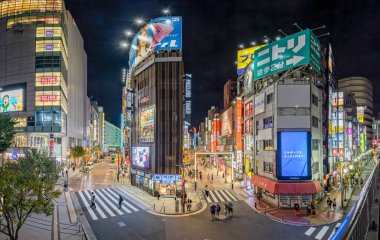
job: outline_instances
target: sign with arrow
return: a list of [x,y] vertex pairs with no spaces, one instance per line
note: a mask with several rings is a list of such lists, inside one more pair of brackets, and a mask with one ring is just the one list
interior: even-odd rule
[[303,65],[310,64],[316,72],[320,72],[321,68],[321,46],[319,41],[309,28],[305,30],[286,37],[278,41],[274,42],[255,51],[254,55],[254,80],[260,79],[275,73]]

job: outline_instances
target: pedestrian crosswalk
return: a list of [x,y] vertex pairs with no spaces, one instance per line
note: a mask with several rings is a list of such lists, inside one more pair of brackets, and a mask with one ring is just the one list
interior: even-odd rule
[[[124,196],[121,208],[119,208],[118,201],[120,192],[114,188],[108,188],[106,189],[99,189],[83,191],[76,192],[76,195],[83,210],[88,213],[91,219],[95,221],[101,219],[109,218],[110,217],[114,217],[125,214],[129,214],[137,212],[143,209],[139,205],[134,203],[130,199],[126,198],[124,194],[121,194]],[[96,197],[96,208],[91,208],[91,192],[94,192]]]
[[325,240],[330,240],[333,236],[334,234],[340,226],[341,224],[339,221],[338,223],[330,225],[328,225],[317,227],[309,227],[305,233],[305,235],[314,239],[320,240],[324,239]]
[[208,203],[221,202],[237,201],[239,200],[237,196],[233,192],[228,189],[223,189],[221,190],[210,190],[208,191],[208,195],[207,197],[204,191],[204,195],[205,199]]

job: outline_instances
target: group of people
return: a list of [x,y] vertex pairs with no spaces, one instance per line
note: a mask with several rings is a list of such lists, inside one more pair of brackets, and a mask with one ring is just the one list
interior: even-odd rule
[[[211,220],[213,221],[217,219],[219,219],[221,208],[221,207],[218,203],[214,203],[210,205]],[[233,206],[231,202],[227,202],[229,203],[225,203],[224,208],[224,213],[225,217],[234,215],[233,214]]]
[[335,197],[332,201],[330,197],[329,196],[327,200],[328,210],[335,210],[336,208],[336,199]]
[[[94,192],[92,190],[91,195],[91,203],[90,207],[92,208],[96,208],[96,196]],[[118,203],[118,208],[120,209],[122,206],[122,202],[124,201],[123,197],[119,194]]]

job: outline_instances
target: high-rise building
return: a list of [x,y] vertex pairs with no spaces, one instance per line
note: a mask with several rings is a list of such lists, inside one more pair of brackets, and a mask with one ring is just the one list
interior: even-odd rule
[[0,114],[7,112],[18,121],[14,147],[8,150],[12,152],[21,153],[26,149],[33,147],[49,149],[57,161],[65,161],[71,147],[75,145],[84,145],[83,141],[87,138],[86,127],[87,70],[87,61],[82,37],[74,20],[71,15],[65,8],[63,0],[5,0],[0,2]]
[[373,122],[373,87],[372,82],[368,79],[364,77],[349,77],[347,78],[339,79],[338,83],[338,87],[339,91],[350,91],[354,96],[358,107],[364,107],[364,125],[366,129],[367,145],[371,143],[373,136],[372,124]]
[[104,116],[103,107],[99,106],[97,102],[92,100],[91,104],[90,115],[91,113],[90,130],[90,142],[92,147],[99,146],[102,148],[104,143],[103,131],[104,127],[104,120],[103,122]]
[[225,83],[224,88],[224,93],[223,108],[226,108],[230,103],[237,95],[237,82],[230,79]]
[[111,123],[107,121],[105,121],[104,126],[104,144],[106,149],[114,149],[117,147],[121,147],[121,129]]

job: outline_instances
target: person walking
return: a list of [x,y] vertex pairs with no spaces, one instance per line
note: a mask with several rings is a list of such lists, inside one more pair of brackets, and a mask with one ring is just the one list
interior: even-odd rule
[[336,208],[336,198],[334,198],[332,202],[333,209],[335,210]]
[[157,200],[160,200],[160,193],[158,193],[157,196]]
[[64,182],[64,191],[67,192],[68,188],[68,184],[66,180]]
[[329,196],[327,200],[328,210],[331,210],[332,201]]
[[314,215],[315,215],[315,206],[313,202],[311,202],[311,214]]
[[119,197],[119,201],[118,199],[119,208],[118,206],[119,210],[122,206],[122,203],[124,199],[123,198],[120,194]]
[[207,198],[209,196],[209,192],[208,185],[205,185],[205,194]]
[[360,179],[360,187],[362,188],[363,187],[363,183],[364,183],[362,176]]
[[203,172],[199,171],[199,176],[201,182],[202,180],[202,173]]
[[189,210],[187,211],[191,211],[192,205],[192,201],[193,200],[189,199]]
[[228,202],[228,212],[231,217],[233,214],[233,204],[230,202]]
[[216,207],[215,212],[216,210],[216,216],[218,220],[219,218],[219,216],[221,209],[220,205],[217,203],[216,202]]
[[224,213],[225,217],[227,217],[228,211],[228,206],[226,202],[224,205]]
[[214,221],[215,217],[215,212],[216,208],[215,210],[216,207],[214,203],[210,206],[211,220]]
[[213,174],[211,174],[211,181],[213,181]]
[[96,197],[94,193],[95,192],[92,192],[91,197],[91,206],[89,207],[94,208],[92,207],[96,208],[95,201],[96,203]]

